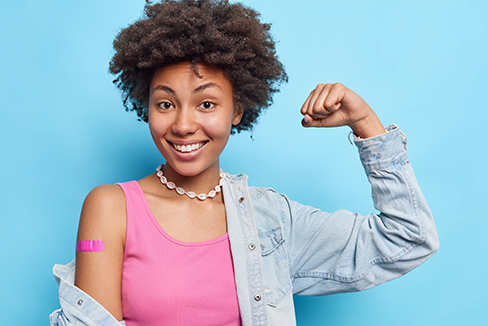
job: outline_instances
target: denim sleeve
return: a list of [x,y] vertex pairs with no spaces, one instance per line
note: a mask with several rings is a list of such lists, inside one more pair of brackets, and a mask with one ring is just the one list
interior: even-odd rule
[[364,216],[344,210],[329,213],[289,200],[285,195],[285,240],[291,272],[294,295],[323,295],[364,290],[393,279],[405,274],[425,261],[438,250],[439,245],[433,217],[418,185],[406,153],[406,137],[395,124],[387,127],[388,133],[368,139],[355,140],[360,154],[360,158],[372,188],[372,195],[375,207],[381,213]]

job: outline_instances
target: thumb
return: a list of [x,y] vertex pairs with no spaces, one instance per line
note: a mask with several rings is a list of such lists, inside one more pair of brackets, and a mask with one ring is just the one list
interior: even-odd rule
[[306,114],[305,115],[301,122],[303,127],[321,127],[326,128],[344,126],[344,119],[339,112],[335,112],[334,114],[327,115],[327,116],[323,118],[313,119],[310,115]]
[[303,119],[301,121],[302,126],[305,127],[322,127],[322,124],[321,119],[313,119],[309,114],[305,114]]

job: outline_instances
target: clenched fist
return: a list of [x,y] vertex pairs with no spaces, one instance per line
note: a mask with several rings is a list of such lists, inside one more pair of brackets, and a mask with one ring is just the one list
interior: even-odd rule
[[300,110],[304,117],[301,124],[305,127],[326,127],[349,126],[358,137],[367,138],[386,133],[384,128],[374,112],[364,100],[358,95],[340,83],[330,84],[319,84],[310,94]]

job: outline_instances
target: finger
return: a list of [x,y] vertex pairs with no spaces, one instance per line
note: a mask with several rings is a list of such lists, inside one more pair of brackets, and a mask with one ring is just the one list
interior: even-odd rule
[[330,108],[325,105],[326,100],[330,97],[330,93],[333,88],[334,84],[328,84],[325,85],[315,102],[313,108],[313,112],[310,116],[314,119],[324,119],[329,117],[333,113],[339,109],[341,104],[336,105]]
[[315,118],[307,114],[302,121],[302,125],[305,127],[326,127],[324,128],[332,127],[336,127],[345,125],[344,120],[345,119],[344,114],[341,110],[333,114],[330,114],[323,118]]
[[305,113],[304,117],[301,122],[303,127],[311,127],[314,122],[314,120],[310,115],[306,114]]
[[330,83],[325,85],[324,86],[321,92],[317,97],[315,102],[313,105],[313,110],[312,115],[314,118],[316,117],[328,115],[334,111],[329,111],[327,107],[324,104],[324,102],[329,95],[332,85]]
[[322,127],[327,126],[323,123],[328,119],[315,119],[310,116],[311,115],[306,114],[302,120],[302,126],[305,127]]
[[324,118],[338,111],[342,105],[342,103],[337,103],[333,105],[332,105],[329,107],[323,107],[322,112],[316,112],[311,115],[314,119],[320,118]]
[[323,104],[327,109],[327,110],[331,112],[335,112],[341,107],[343,98],[345,97],[347,90],[347,88],[341,84],[339,83],[335,83],[337,84],[333,84],[327,97],[324,101]]
[[313,95],[310,100],[308,104],[307,113],[308,114],[313,117],[317,114],[327,114],[327,113],[320,104],[317,104],[320,97],[323,97],[323,93],[328,93],[328,86],[323,84],[318,84]]
[[305,115],[307,112],[307,110],[310,100],[314,93],[315,89],[313,90],[312,90],[306,100],[302,106],[301,110],[300,110],[302,115]]
[[323,112],[316,112],[309,115],[314,119],[323,119],[329,117],[332,113],[324,109],[323,108]]

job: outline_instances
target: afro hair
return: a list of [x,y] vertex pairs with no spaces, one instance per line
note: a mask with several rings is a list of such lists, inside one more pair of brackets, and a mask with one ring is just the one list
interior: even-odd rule
[[235,108],[243,109],[244,113],[240,123],[232,128],[232,133],[244,130],[251,130],[262,110],[272,105],[272,97],[282,82],[287,82],[287,75],[276,54],[275,43],[269,32],[271,25],[260,22],[258,12],[239,3],[231,4],[226,0],[164,0],[160,3],[146,3],[142,17],[119,33],[113,43],[115,53],[110,63],[109,71],[116,76],[114,83],[122,93],[124,105],[127,111],[135,111],[141,120],[148,122],[149,87],[154,73],[157,69],[179,62],[191,62],[195,69],[195,73],[198,77],[197,63],[211,64],[220,68],[233,87],[234,104]]

